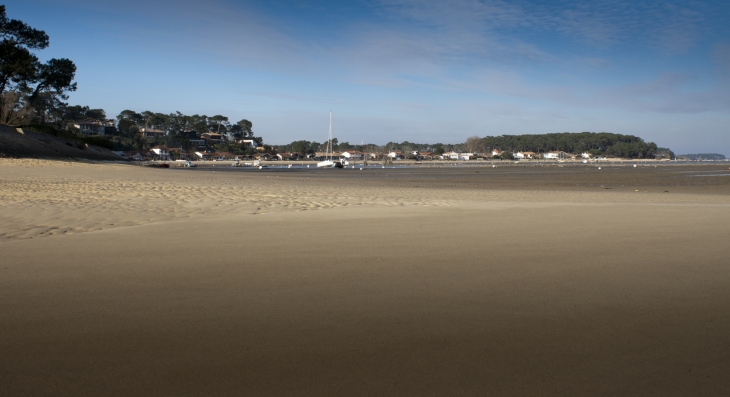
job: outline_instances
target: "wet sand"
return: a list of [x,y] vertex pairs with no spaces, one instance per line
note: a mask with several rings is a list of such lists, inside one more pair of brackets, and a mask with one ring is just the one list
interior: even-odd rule
[[294,172],[226,172],[207,170],[160,170],[128,166],[8,160],[0,162],[0,327],[0,388],[10,395],[551,395],[727,395],[730,391],[730,247],[730,177],[695,177],[729,172],[721,167],[593,168],[525,168]]

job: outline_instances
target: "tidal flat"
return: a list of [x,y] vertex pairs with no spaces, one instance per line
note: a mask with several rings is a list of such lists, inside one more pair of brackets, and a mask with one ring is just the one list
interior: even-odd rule
[[162,169],[116,164],[0,159],[0,390],[9,395],[37,396],[118,395],[422,395],[673,396],[730,394],[730,181],[726,165],[526,167],[444,167],[368,170],[224,171],[220,168]]

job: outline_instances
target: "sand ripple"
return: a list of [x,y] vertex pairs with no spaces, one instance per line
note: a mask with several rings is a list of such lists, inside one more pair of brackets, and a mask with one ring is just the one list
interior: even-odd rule
[[336,189],[319,187],[315,185],[283,183],[272,183],[265,178],[241,179],[241,175],[220,175],[217,179],[199,172],[194,174],[167,170],[153,170],[129,166],[110,166],[74,164],[75,168],[71,173],[66,162],[49,172],[39,172],[38,166],[47,166],[46,162],[35,160],[31,167],[7,167],[0,180],[0,240],[33,238],[63,234],[97,231],[110,228],[200,216],[258,214],[273,212],[317,210],[333,208],[363,206],[443,206],[454,205],[447,200],[438,200],[402,195],[384,195],[378,191],[350,186]]
[[137,166],[33,160],[16,160],[0,159],[0,242],[14,240],[93,231],[194,217],[257,215],[275,212],[320,210],[349,207],[412,207],[421,206],[444,207],[478,204],[483,208],[498,209],[518,205],[588,205],[622,203],[633,203],[664,205],[730,205],[728,198],[722,195],[637,193],[593,188],[582,191],[567,191],[559,189],[511,190],[507,183],[491,184],[483,174],[460,180],[440,179],[435,183],[420,179],[394,179],[386,174],[374,174],[366,178],[348,178],[339,173],[337,177],[315,177],[311,174],[240,172],[216,172],[197,170],[154,169]]

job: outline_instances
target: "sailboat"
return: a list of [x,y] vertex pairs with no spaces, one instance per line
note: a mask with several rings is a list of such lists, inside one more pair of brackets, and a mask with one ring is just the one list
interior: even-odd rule
[[327,150],[325,153],[325,159],[317,163],[317,168],[343,168],[342,162],[337,161],[333,161],[332,142],[332,114],[330,111],[330,119],[328,139],[328,143]]

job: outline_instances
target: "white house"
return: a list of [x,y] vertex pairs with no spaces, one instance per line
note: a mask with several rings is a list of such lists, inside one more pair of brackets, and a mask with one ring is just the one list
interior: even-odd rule
[[244,145],[244,147],[258,148],[258,143],[254,140],[245,139],[239,142]]
[[149,150],[154,153],[155,158],[158,160],[171,160],[171,157],[169,149],[165,146],[157,146]]
[[458,160],[459,153],[455,152],[446,152],[442,154],[443,158],[443,159],[456,160]]
[[584,159],[589,159],[593,156],[589,153],[585,152],[581,154],[581,157]]
[[499,156],[503,153],[502,152],[496,149],[494,149],[491,151],[491,155],[494,157],[495,156]]
[[565,159],[566,155],[566,153],[562,151],[555,151],[553,152],[547,152],[543,154],[543,158],[546,159]]
[[518,152],[514,154],[514,157],[518,159],[531,159],[535,157],[536,156],[534,152]]
[[390,151],[387,156],[391,158],[396,160],[400,160],[404,159],[402,152],[398,151]]
[[342,156],[347,159],[358,160],[362,160],[363,158],[363,153],[355,151],[342,151]]
[[454,160],[470,160],[475,155],[472,153],[463,153],[451,152],[447,152],[443,154],[443,158],[445,159]]

